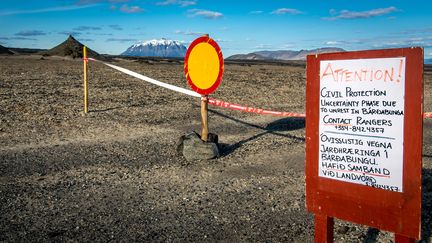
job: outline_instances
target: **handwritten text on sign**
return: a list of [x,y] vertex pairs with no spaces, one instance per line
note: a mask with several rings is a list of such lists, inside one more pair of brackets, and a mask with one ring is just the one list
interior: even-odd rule
[[402,192],[403,172],[403,136],[404,114],[405,66],[405,57],[396,58],[361,59],[326,61],[320,61],[320,91],[319,150],[319,176],[393,191]]

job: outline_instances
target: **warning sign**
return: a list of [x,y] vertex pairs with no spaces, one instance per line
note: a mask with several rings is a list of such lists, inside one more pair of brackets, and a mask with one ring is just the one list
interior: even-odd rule
[[403,149],[405,77],[405,57],[385,58],[321,61],[320,65],[319,146],[319,176],[398,192],[403,191]]
[[221,50],[217,43],[211,38],[207,36],[203,36],[194,40],[189,47],[186,53],[184,64],[184,70],[187,81],[193,90],[202,95],[207,95],[213,92],[220,84],[222,79],[224,68],[224,62]]
[[419,239],[420,234],[421,202],[423,98],[423,48],[401,48],[399,49],[376,50],[308,55],[307,60],[306,108],[306,204],[309,211],[315,214],[315,236],[317,241],[332,238],[333,218],[337,218],[395,233],[396,238],[407,237],[411,239]]

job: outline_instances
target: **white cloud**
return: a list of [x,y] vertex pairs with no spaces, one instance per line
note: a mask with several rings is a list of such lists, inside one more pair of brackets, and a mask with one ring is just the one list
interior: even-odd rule
[[284,50],[285,49],[292,48],[296,46],[294,43],[287,43],[283,45]]
[[257,44],[259,45],[255,46],[255,49],[272,49],[273,47],[273,45],[269,44]]
[[397,39],[391,38],[393,39],[385,39],[381,41],[377,42],[373,42],[373,46],[379,48],[389,48],[410,47],[417,46],[426,47],[424,48],[432,47],[432,40],[428,38],[419,37],[417,38],[403,38]]
[[144,10],[138,6],[133,6],[129,7],[129,6],[125,4],[120,7],[120,11],[126,13],[136,13],[143,12]]
[[58,33],[58,34],[65,35],[67,35],[78,36],[82,34],[81,32],[73,31],[61,31],[59,32]]
[[103,28],[96,26],[79,26],[75,28],[73,28],[73,30],[80,31],[85,31],[90,30],[97,31],[95,30],[100,30]]
[[390,13],[400,11],[395,7],[392,6],[387,8],[383,8],[373,9],[365,11],[356,11],[342,10],[339,12],[335,11],[337,10],[332,9],[329,11],[331,15],[335,15],[336,16],[324,18],[326,20],[348,19],[358,19],[375,17],[385,15]]
[[398,33],[395,34],[405,34],[403,35],[408,34],[431,34],[432,32],[432,28],[430,27],[428,28],[423,28],[413,29],[409,29],[402,31]]
[[48,8],[37,9],[27,10],[20,10],[2,11],[0,12],[0,16],[15,15],[24,14],[43,13],[50,12],[54,12],[69,11],[87,8],[98,6],[99,5],[93,4],[92,5],[78,6],[74,5],[70,6],[64,6]]
[[113,3],[122,3],[129,2],[129,0],[79,0],[74,4],[79,5],[85,5],[99,3],[106,3],[104,2]]
[[[357,50],[383,48],[398,48],[407,47],[420,46],[426,48],[432,47],[432,38],[424,37],[415,37],[399,36],[401,37],[393,36],[376,36],[374,37],[358,39],[344,39],[338,40],[322,41],[321,44],[334,46],[352,50]],[[313,41],[317,42],[318,40]]]
[[343,44],[341,42],[337,41],[328,41],[324,43],[326,44],[324,45],[338,45]]
[[138,39],[124,38],[110,38],[105,40],[107,41],[105,42],[122,42],[120,43],[129,42],[136,42],[137,40]]
[[94,39],[86,38],[79,38],[77,39],[81,42],[94,42]]
[[21,31],[15,34],[17,36],[38,36],[44,35],[48,34],[43,31],[39,30],[23,30],[25,31]]
[[30,41],[36,41],[38,40],[34,38],[22,37],[0,37],[0,40],[15,40]]
[[188,16],[193,17],[197,17],[195,16],[203,17],[209,19],[218,19],[223,17],[223,14],[219,12],[207,10],[196,9],[192,9],[187,12],[192,13]]
[[232,40],[226,39],[224,39],[218,38],[214,40],[219,43],[223,43],[234,42]]
[[264,12],[260,10],[256,10],[254,11],[249,12],[249,14],[258,14],[256,15],[261,14]]
[[185,31],[177,30],[173,33],[183,35],[200,36],[201,36],[207,33],[202,32],[192,31]]
[[124,29],[119,25],[117,24],[111,24],[113,25],[108,25],[108,27],[110,27],[112,29],[120,31]]
[[186,6],[196,5],[197,2],[193,0],[166,0],[162,2],[158,2],[155,4],[160,6],[173,5],[178,5],[182,7],[188,7]]
[[179,1],[179,5],[182,7],[188,7],[186,6],[196,5],[196,2],[194,1]]
[[294,15],[303,13],[299,10],[290,8],[280,8],[278,9],[277,9],[271,12],[271,14],[280,15],[289,14]]

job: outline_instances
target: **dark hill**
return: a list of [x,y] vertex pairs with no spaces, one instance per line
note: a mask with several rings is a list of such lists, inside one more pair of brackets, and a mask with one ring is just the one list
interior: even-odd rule
[[233,55],[227,58],[227,60],[268,60],[273,58],[268,58],[259,54],[255,53],[250,53],[248,54],[239,54]]
[[43,51],[47,51],[47,49],[28,48],[9,47],[7,48],[15,54],[35,54],[39,53]]
[[[62,43],[51,49],[46,51],[41,52],[41,54],[47,55],[58,56],[69,56],[73,58],[82,58],[83,56],[83,44],[76,40],[73,36],[69,35],[68,39]],[[90,57],[97,58],[101,58],[102,56],[89,48],[87,48],[87,56]]]
[[0,46],[0,54],[4,54],[9,55],[15,54],[7,48],[1,45]]

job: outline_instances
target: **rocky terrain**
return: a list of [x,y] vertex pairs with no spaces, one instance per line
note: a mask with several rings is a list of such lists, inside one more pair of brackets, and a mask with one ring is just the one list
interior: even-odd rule
[[[52,56],[0,56],[0,242],[90,242],[177,241],[200,242],[312,242],[314,233],[313,216],[305,210],[304,180],[305,120],[301,119],[264,116],[210,107],[209,131],[218,134],[223,156],[214,160],[189,163],[176,151],[178,139],[187,132],[200,129],[199,100],[166,90],[125,75],[97,62],[90,62],[89,87],[90,114],[83,115],[82,61]],[[303,65],[284,63],[226,62],[224,81],[211,97],[234,103],[268,109],[303,113],[305,101],[305,69]],[[115,64],[168,83],[187,88],[182,64],[178,62],[163,62],[134,59],[117,59]],[[423,198],[422,241],[431,241],[432,190],[432,119],[424,119],[423,160]],[[393,234],[336,219],[335,242],[392,242]],[[425,72],[425,111],[432,111],[432,71]]]

